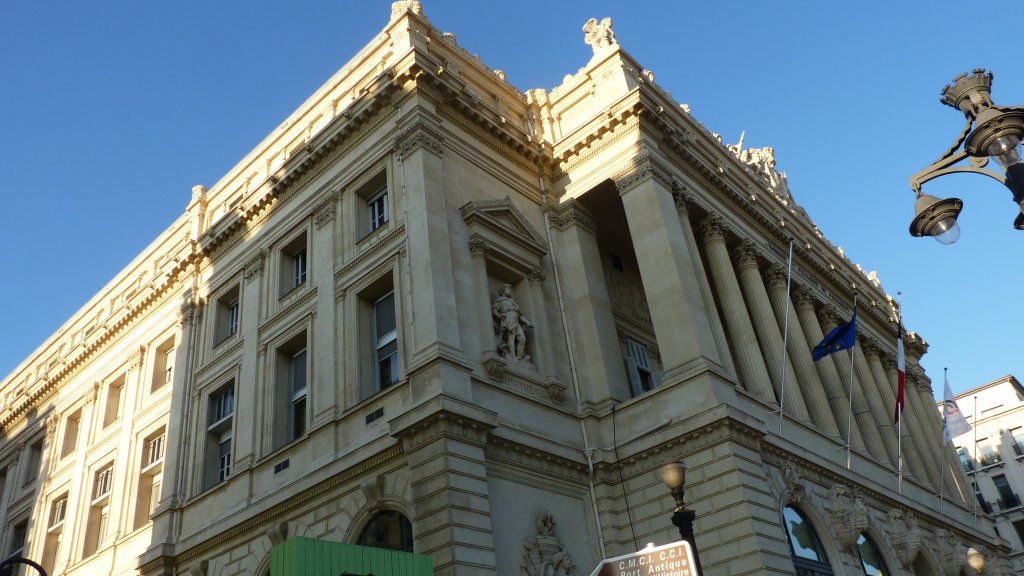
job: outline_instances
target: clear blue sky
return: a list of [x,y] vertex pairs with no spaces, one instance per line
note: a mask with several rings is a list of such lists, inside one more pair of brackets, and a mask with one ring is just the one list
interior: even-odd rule
[[[925,186],[926,193],[964,198],[961,241],[949,247],[907,235],[914,200],[906,178],[939,156],[963,127],[962,114],[937,102],[941,88],[955,75],[980,66],[995,71],[993,98],[1000,105],[1024,105],[1024,69],[1017,43],[1000,33],[999,22],[1024,22],[1024,3],[1004,2],[981,22],[954,2],[604,2],[466,2],[423,0],[426,16],[519,88],[553,88],[590,59],[581,28],[587,18],[612,16],[618,41],[708,128],[734,143],[745,129],[747,146],[775,146],[778,168],[788,173],[791,191],[826,236],[867,271],[877,270],[886,292],[902,291],[905,323],[932,345],[923,362],[940,396],[944,366],[957,392],[1024,369],[1014,331],[1020,320],[1020,254],[1024,233],[1011,230],[1016,208],[1000,184],[980,176],[951,176]],[[212,185],[387,24],[391,1],[210,1],[150,2],[112,0],[101,2],[8,2],[0,5],[0,160],[2,200],[0,242],[7,252],[0,290],[0,376],[10,372],[186,209],[193,184]]]

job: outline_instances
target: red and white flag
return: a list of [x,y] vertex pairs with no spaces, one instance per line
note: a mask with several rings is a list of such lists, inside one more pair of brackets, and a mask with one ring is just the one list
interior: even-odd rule
[[900,417],[904,407],[905,373],[905,360],[904,351],[902,323],[900,319],[897,343],[897,368],[898,380],[894,423],[899,423]]

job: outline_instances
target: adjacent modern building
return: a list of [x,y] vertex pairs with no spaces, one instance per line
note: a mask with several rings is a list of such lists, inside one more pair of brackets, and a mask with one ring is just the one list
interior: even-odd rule
[[973,503],[977,515],[994,521],[997,534],[1012,548],[1011,559],[1015,574],[1024,573],[1024,455],[1024,386],[1011,374],[956,395],[957,405],[971,426],[971,431],[952,438],[962,466],[969,478],[976,494]]
[[[908,332],[903,427],[893,425],[897,385],[898,307],[877,282],[829,242],[795,201],[770,149],[723,144],[618,44],[610,19],[586,21],[582,35],[594,56],[552,90],[521,91],[429,22],[418,0],[397,1],[383,30],[217,183],[195,187],[182,215],[0,384],[0,545],[4,554],[35,558],[53,575],[268,575],[322,554],[334,574],[367,572],[348,563],[367,547],[415,553],[373,573],[588,575],[602,560],[677,540],[673,498],[657,474],[666,461],[686,462],[685,504],[696,513],[696,540],[705,575],[973,574],[965,561],[969,545],[984,553],[987,574],[1009,574],[1007,550],[985,517],[976,522],[968,480],[951,447],[921,440],[941,434],[929,378],[918,363],[928,344]],[[813,362],[810,349],[850,316],[857,301],[857,346]]]

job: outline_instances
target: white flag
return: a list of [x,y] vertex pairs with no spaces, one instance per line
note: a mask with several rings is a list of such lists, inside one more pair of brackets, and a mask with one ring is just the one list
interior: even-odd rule
[[947,379],[945,380],[944,402],[943,431],[945,443],[951,441],[951,438],[970,432],[972,428],[960,410],[955,400]]

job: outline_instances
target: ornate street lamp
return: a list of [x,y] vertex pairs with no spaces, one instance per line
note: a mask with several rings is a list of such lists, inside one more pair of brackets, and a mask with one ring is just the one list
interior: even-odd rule
[[[909,178],[909,184],[916,194],[915,216],[910,226],[912,236],[932,236],[942,244],[951,244],[959,238],[960,232],[956,219],[962,207],[962,200],[955,198],[942,199],[921,193],[921,185],[937,177],[954,172],[971,172],[986,175],[1002,183],[1011,191],[1014,202],[1022,208],[1014,222],[1014,228],[1024,231],[1024,165],[1022,161],[1021,140],[1024,136],[1024,107],[998,107],[991,101],[990,92],[993,74],[978,68],[969,75],[965,73],[957,77],[943,89],[940,101],[963,112],[968,122],[952,146],[935,162]],[[1004,175],[986,168],[990,157],[1006,170]],[[956,165],[968,157],[969,165]]]
[[33,561],[22,557],[12,557],[0,562],[0,576],[11,576],[14,564],[24,564],[29,566],[36,570],[41,576],[47,576],[46,572],[40,565]]
[[693,525],[695,518],[695,511],[687,510],[683,502],[686,466],[681,462],[671,462],[664,465],[660,470],[661,479],[669,489],[675,501],[676,506],[671,520],[678,529],[683,540],[689,543],[692,553],[697,574],[703,574],[695,539]]
[[972,547],[967,550],[966,558],[968,564],[978,575],[983,574],[985,562],[984,554]]

